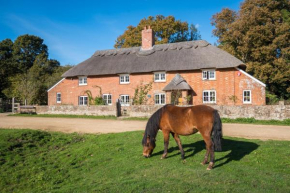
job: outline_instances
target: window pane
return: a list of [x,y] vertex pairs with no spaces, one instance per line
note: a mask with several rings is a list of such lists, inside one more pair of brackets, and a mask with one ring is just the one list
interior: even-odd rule
[[159,104],[160,99],[159,101],[159,95],[155,95],[155,104]]
[[108,95],[108,102],[106,103],[111,104],[112,104],[112,95]]
[[129,82],[129,76],[126,76],[126,82]]
[[159,74],[155,74],[155,80],[159,80]]
[[83,79],[83,83],[86,84],[87,84],[87,78],[85,76]]
[[210,93],[210,100],[211,102],[215,102],[215,93],[216,92],[212,91]]
[[209,77],[212,79],[216,78],[215,77],[215,71],[209,71]]
[[83,97],[79,97],[79,105],[83,105]]
[[165,94],[161,94],[160,99],[161,97],[161,104],[165,104]]
[[87,97],[84,97],[84,105],[87,105]]
[[159,75],[161,75],[161,80],[165,80],[165,74],[163,73]]
[[124,76],[120,76],[120,82],[124,82]]
[[203,101],[208,102],[209,101],[208,92],[203,92]]

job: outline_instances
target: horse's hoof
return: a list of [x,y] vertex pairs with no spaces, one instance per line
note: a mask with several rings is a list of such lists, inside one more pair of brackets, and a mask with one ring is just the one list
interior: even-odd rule
[[211,170],[213,168],[207,167],[206,171],[207,170]]
[[163,157],[163,156],[159,159],[165,159],[167,157]]

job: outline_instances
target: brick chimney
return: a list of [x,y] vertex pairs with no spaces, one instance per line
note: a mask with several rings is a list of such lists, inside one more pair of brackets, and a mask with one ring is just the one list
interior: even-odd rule
[[154,33],[152,29],[151,30],[150,26],[148,26],[148,30],[146,27],[145,25],[144,30],[142,30],[142,50],[148,50],[152,49],[152,48],[154,44]]

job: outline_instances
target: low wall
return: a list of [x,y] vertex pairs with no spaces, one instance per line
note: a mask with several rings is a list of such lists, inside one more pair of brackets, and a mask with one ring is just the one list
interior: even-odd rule
[[[276,105],[254,106],[224,106],[210,105],[219,111],[221,117],[226,118],[254,118],[260,120],[272,120],[270,119],[279,120],[290,119],[290,105]],[[108,106],[81,106],[64,105],[60,106],[36,106],[36,114],[62,114],[85,115],[102,115],[107,116],[109,115],[116,116],[116,105]],[[125,114],[131,117],[149,117],[157,110],[162,106],[148,105],[139,105],[137,106],[133,105],[126,107],[122,107],[122,114],[127,113]]]
[[221,117],[226,118],[233,118],[231,119],[238,118],[254,118],[258,120],[271,120],[271,119],[275,120],[279,120],[290,119],[290,105],[274,105],[254,106],[220,106],[214,105],[212,107],[218,110],[220,114]]
[[62,114],[81,115],[96,115],[103,116],[101,115],[107,116],[111,115],[112,116],[116,116],[116,109],[115,105],[109,106],[105,105],[99,106],[80,106],[66,105],[63,105],[59,106],[36,106],[36,113],[39,114]]

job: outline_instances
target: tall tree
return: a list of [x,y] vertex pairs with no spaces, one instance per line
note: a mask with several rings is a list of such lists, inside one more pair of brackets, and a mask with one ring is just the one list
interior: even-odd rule
[[247,64],[247,71],[259,79],[267,84],[269,91],[283,98],[290,98],[290,30],[289,16],[290,8],[290,0],[245,0],[241,5],[240,10],[236,12],[229,9],[224,9],[219,13],[213,15],[211,23],[216,29],[213,30],[213,34],[218,37],[219,46],[223,49],[234,55]]
[[12,59],[13,59],[12,55],[13,47],[13,43],[10,39],[6,39],[0,42],[0,99],[6,96],[1,92],[10,85],[9,84],[8,78],[13,72],[13,64]]
[[121,35],[117,38],[116,43],[114,46],[116,48],[123,48],[141,46],[142,39],[141,35],[141,31],[143,30],[145,26],[151,26],[155,33],[155,44],[171,43],[175,42],[186,41],[197,40],[201,38],[200,34],[197,29],[194,25],[189,26],[187,22],[183,22],[179,20],[176,20],[174,16],[170,16],[166,17],[162,15],[157,15],[156,17],[150,16],[147,18],[142,19],[136,27],[132,26],[133,25],[128,26],[126,31]]

